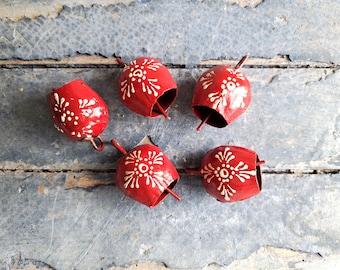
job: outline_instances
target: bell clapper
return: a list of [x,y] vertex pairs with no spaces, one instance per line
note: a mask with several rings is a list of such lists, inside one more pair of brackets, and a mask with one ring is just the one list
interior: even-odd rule
[[169,188],[168,187],[164,189],[166,190],[166,191],[173,196],[176,200],[180,201],[181,199],[181,197],[174,192]]
[[213,113],[212,110],[208,115],[204,117],[199,125],[196,129],[198,132],[202,129],[203,126],[208,120]]
[[158,101],[154,104],[158,107],[157,108],[166,119],[170,119],[169,115],[168,115],[164,109],[159,103]]

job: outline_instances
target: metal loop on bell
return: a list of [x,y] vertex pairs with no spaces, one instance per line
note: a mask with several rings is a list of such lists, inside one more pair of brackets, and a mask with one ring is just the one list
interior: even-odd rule
[[[102,151],[103,150],[105,145],[104,146],[104,142],[103,139],[99,136],[95,138],[90,138],[86,139],[89,140],[91,144],[94,148],[95,149],[98,151]],[[99,143],[98,145],[95,140],[96,138],[99,142]]]

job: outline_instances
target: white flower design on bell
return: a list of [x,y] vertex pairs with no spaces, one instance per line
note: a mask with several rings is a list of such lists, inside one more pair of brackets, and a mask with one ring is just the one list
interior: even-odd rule
[[[72,122],[75,126],[78,125],[79,116],[75,115],[75,113],[69,109],[68,108],[70,105],[70,103],[66,101],[67,100],[63,97],[61,97],[56,93],[54,93],[54,97],[55,101],[54,111],[55,111],[60,113],[60,119],[61,123],[70,122]],[[58,130],[60,131],[60,127]]]
[[215,167],[211,164],[213,163],[209,163],[201,169],[201,173],[206,181],[210,183],[213,178],[215,178],[221,183],[217,188],[221,195],[223,195],[226,201],[230,201],[230,197],[238,191],[234,190],[228,183],[235,178],[236,178],[243,183],[247,180],[249,180],[251,176],[256,176],[256,170],[248,170],[249,166],[242,161],[240,161],[235,167],[230,164],[231,160],[235,159],[235,155],[232,152],[228,146],[223,152],[221,151],[216,154],[215,157],[219,162],[220,166]]
[[223,80],[220,87],[222,91],[210,93],[208,96],[209,99],[213,104],[212,108],[215,109],[220,106],[224,107],[228,105],[228,99],[229,101],[229,107],[233,109],[241,108],[245,108],[244,98],[246,98],[248,93],[247,89],[243,86],[241,86],[237,79],[245,80],[241,73],[235,73],[235,76],[229,76]]
[[208,89],[207,88],[213,84],[214,80],[215,73],[214,71],[210,71],[212,72],[208,72],[204,77],[203,75],[200,79],[200,83],[201,81],[204,90]]
[[[59,112],[60,114],[60,120],[63,125],[67,122],[74,125],[74,126],[78,126],[80,117],[74,113],[76,112],[69,110],[70,104],[64,97],[59,97],[58,93],[54,93],[54,97],[55,101],[54,111]],[[95,105],[95,101],[91,99],[92,100],[84,99],[78,99],[78,103],[82,113],[85,117],[100,116],[100,109],[98,108],[91,109],[86,107]],[[82,131],[73,131],[69,134],[77,138],[81,138],[83,134],[88,138],[92,137],[93,130],[91,125],[87,125],[80,130]],[[63,129],[55,125],[54,125],[58,131],[64,133]]]
[[[132,94],[136,93],[136,89],[141,88],[144,93],[148,93],[150,95],[154,95],[156,98],[159,94],[158,93],[161,87],[158,84],[158,78],[148,78],[148,70],[156,71],[158,69],[163,65],[157,62],[153,59],[145,59],[141,65],[137,64],[136,60],[132,61],[129,65],[124,67],[123,72],[129,70],[130,74],[128,76],[129,80],[127,79],[121,82],[121,90],[123,94],[122,99],[131,98]],[[135,86],[140,83],[141,87]]]
[[125,183],[124,186],[125,188],[129,187],[134,188],[140,188],[139,181],[141,179],[145,179],[146,186],[151,184],[153,188],[157,185],[159,189],[163,191],[166,187],[162,187],[161,183],[163,179],[163,172],[155,171],[154,165],[163,165],[163,152],[149,151],[147,153],[147,157],[142,157],[142,150],[132,151],[126,158],[125,165],[130,164],[134,164],[134,169],[129,171],[125,171],[125,175],[124,179]]

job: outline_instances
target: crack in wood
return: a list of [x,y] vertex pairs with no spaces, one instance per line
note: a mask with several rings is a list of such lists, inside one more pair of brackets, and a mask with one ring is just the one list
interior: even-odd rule
[[336,66],[336,67],[325,70],[324,74],[321,74],[323,75],[319,77],[314,80],[304,82],[306,86],[311,84],[320,82],[326,80],[327,80],[334,75],[340,70],[340,67],[338,66]]
[[76,188],[90,188],[95,187],[101,185],[113,185],[115,182],[113,178],[114,177],[111,177],[107,180],[97,179],[89,175],[85,174],[78,177],[77,177],[73,174],[68,174],[66,177],[64,188],[66,190]]
[[[67,68],[86,68],[90,69],[105,68],[121,68],[115,57],[106,57],[98,54],[94,55],[81,54],[74,57],[67,57],[61,60],[50,59],[24,60],[20,59],[0,60],[0,68],[9,69],[20,68],[24,69],[25,68],[29,69],[33,68],[42,69]],[[321,69],[331,69],[335,71],[340,69],[340,64],[336,64],[328,62],[309,61],[291,61],[288,55],[278,55],[272,59],[266,58],[251,58],[244,64],[243,68],[272,68],[285,69],[289,68],[304,69],[308,68]],[[217,59],[212,59],[210,60],[203,60],[198,64],[191,68],[210,68],[217,65],[224,65],[235,66],[239,60]],[[182,63],[164,63],[165,66],[170,69],[185,69],[189,67]]]
[[[44,174],[67,173],[73,174],[76,173],[89,173],[94,174],[96,173],[101,174],[116,173],[116,169],[75,169],[77,170],[69,169],[30,169],[28,168],[24,169],[2,168],[0,170],[0,174],[3,173],[40,173]],[[324,174],[340,174],[340,168],[328,169],[327,168],[323,169],[308,169],[304,170],[294,169],[275,169],[266,168],[262,169],[262,174],[295,174],[299,175],[301,174],[312,175],[319,174],[317,175]],[[185,168],[176,168],[179,174],[186,176],[192,175],[191,173],[187,173]]]

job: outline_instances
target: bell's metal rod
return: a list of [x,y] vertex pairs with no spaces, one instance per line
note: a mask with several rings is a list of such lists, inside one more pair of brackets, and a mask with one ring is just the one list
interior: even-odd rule
[[116,56],[114,53],[113,56],[116,60],[120,66],[124,67],[128,65],[125,63],[124,62],[121,58],[122,57]]
[[255,165],[257,166],[265,164],[265,160],[261,160],[257,161]]
[[170,119],[169,115],[168,115],[164,109],[159,103],[158,100],[155,105],[157,106],[157,108],[166,119]]
[[249,56],[250,55],[246,55],[244,56],[243,56],[241,60],[238,62],[234,68],[236,69],[240,69],[244,64],[248,58]]
[[186,168],[184,171],[185,174],[192,175],[201,175],[200,169],[192,169]]
[[174,192],[169,188],[167,187],[165,190],[169,193],[176,199],[179,201],[181,200],[181,197]]
[[208,120],[212,114],[213,112],[211,111],[208,115],[203,118],[202,121],[196,129],[198,132],[202,129],[203,126]]
[[124,147],[121,146],[115,139],[111,139],[111,144],[118,150],[123,154],[126,155],[127,153],[127,152]]

